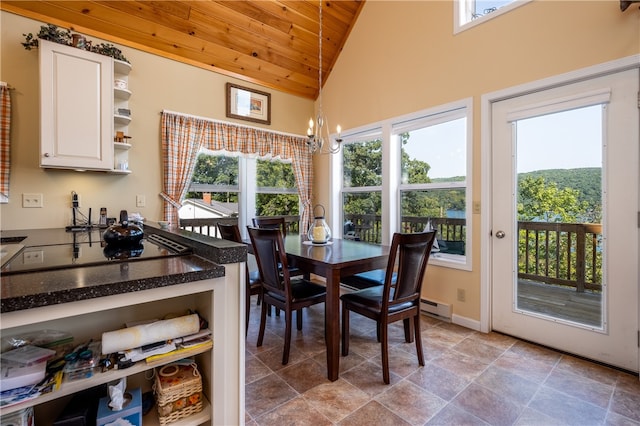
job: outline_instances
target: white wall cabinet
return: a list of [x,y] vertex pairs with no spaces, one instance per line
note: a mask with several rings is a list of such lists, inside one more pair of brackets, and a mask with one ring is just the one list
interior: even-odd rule
[[117,108],[128,108],[128,100],[131,94],[130,90],[114,88],[114,78],[124,79],[128,82],[128,76],[131,66],[125,62],[117,61],[110,57],[68,46],[39,39],[41,103],[40,166],[44,168],[56,168],[105,171],[120,173],[130,173],[128,166],[128,150],[131,146],[126,143],[114,144],[115,128],[126,133],[131,117],[117,114]]

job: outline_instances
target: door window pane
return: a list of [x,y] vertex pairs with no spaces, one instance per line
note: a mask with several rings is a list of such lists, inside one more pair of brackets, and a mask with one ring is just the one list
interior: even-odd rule
[[517,303],[518,309],[596,327],[602,327],[603,254],[602,207],[602,105],[597,105],[516,121],[516,127],[518,236],[517,247],[518,258]]

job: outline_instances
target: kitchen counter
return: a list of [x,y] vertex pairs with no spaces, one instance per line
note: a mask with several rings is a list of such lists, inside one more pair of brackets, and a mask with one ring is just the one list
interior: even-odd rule
[[[145,224],[144,250],[150,250],[150,256],[119,260],[94,260],[95,249],[102,250],[99,231],[73,233],[57,229],[0,232],[3,246],[24,245],[25,249],[13,258],[30,261],[30,252],[43,270],[8,269],[0,278],[2,308],[0,318],[0,335],[17,336],[37,330],[61,330],[72,335],[77,342],[100,339],[102,332],[122,329],[125,325],[192,311],[198,312],[211,329],[214,345],[198,352],[195,356],[203,381],[203,410],[177,422],[183,424],[231,425],[244,423],[244,369],[245,339],[244,319],[246,246],[175,229],[162,230],[155,224]],[[132,368],[112,370],[75,381],[63,382],[60,389],[19,404],[0,408],[0,415],[9,414],[24,407],[33,406],[35,417],[49,421],[59,415],[69,397],[81,391],[125,378],[130,386],[150,390],[153,365],[138,361]],[[155,257],[156,252],[149,235],[156,233],[191,249]],[[57,252],[60,244],[69,245],[61,251],[72,262],[57,269],[44,259]],[[153,411],[144,417],[144,424],[160,424]],[[87,258],[93,263],[77,264]]]
[[[97,265],[62,269],[27,272],[0,277],[1,283],[1,312],[3,313],[145,290],[212,278],[219,278],[225,275],[224,264],[246,261],[246,246],[181,230],[162,230],[155,224],[145,224],[145,234],[158,233],[192,248],[192,254],[145,260],[118,261]],[[74,240],[74,233],[59,229],[44,229],[40,230],[22,230],[2,231],[0,235],[4,241],[14,241],[26,247],[60,244],[72,244]],[[90,238],[96,243],[100,243],[100,232],[94,231],[82,233],[84,239]]]

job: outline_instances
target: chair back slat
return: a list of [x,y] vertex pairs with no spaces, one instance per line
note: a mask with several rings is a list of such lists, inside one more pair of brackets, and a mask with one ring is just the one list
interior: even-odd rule
[[280,229],[284,237],[286,237],[287,228],[286,226],[286,222],[284,217],[254,217],[252,220],[254,227],[270,229]]
[[247,227],[252,244],[253,250],[263,286],[271,291],[291,298],[290,285],[290,280],[284,248],[282,233],[279,229],[274,229]]
[[[407,234],[394,233],[385,280],[385,287],[383,303],[391,306],[408,302],[414,302],[418,305],[424,275],[436,233],[435,231]],[[395,269],[397,273],[397,278],[395,284],[392,283],[392,276]],[[396,258],[397,260],[397,271],[396,268]]]
[[223,223],[218,223],[217,226],[222,239],[228,240],[240,243],[242,243],[242,239],[240,233],[239,228],[237,224]]

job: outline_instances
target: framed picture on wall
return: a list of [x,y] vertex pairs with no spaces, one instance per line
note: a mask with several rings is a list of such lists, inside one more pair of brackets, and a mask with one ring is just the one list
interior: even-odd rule
[[271,121],[271,104],[270,93],[260,91],[236,85],[231,83],[226,83],[226,116],[232,118],[261,123],[270,125]]

